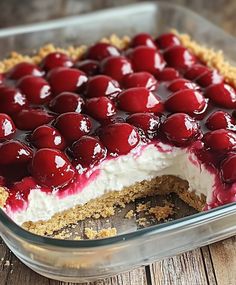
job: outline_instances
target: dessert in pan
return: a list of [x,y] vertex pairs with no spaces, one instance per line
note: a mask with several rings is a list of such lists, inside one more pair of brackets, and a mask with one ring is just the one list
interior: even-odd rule
[[0,109],[0,184],[0,203],[4,211],[18,224],[35,233],[45,235],[77,221],[99,214],[105,217],[111,214],[111,207],[124,205],[138,198],[154,195],[175,192],[184,201],[199,211],[205,210],[236,201],[236,132],[236,89],[236,68],[225,62],[222,53],[217,53],[194,42],[186,35],[180,35],[176,32],[159,35],[155,40],[150,34],[139,34],[130,39],[113,36],[89,47],[58,49],[51,45],[41,48],[38,54],[31,57],[13,53],[12,57],[1,62]]

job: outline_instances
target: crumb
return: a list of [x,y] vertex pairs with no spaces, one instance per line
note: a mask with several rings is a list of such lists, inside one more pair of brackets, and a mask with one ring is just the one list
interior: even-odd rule
[[133,210],[131,210],[127,212],[125,216],[126,219],[132,219],[130,218],[134,217],[134,215],[135,215]]
[[9,260],[6,260],[4,266],[8,266],[7,267],[11,265]]
[[149,209],[149,214],[150,214],[154,215],[157,221],[163,220],[174,214],[173,206],[171,205],[167,205],[163,206],[159,206],[153,207]]
[[77,236],[72,239],[74,240],[81,240],[81,237],[79,236]]
[[90,228],[85,228],[84,232],[86,237],[91,240],[91,239],[102,238],[111,237],[116,235],[117,233],[117,229],[115,228],[102,229],[98,231],[94,230]]
[[95,239],[95,238],[97,235],[97,231],[92,229],[93,228],[87,228],[87,226],[84,230],[84,232],[85,236],[89,239]]
[[70,238],[72,235],[71,231],[70,233],[68,229],[65,229],[60,232],[60,233],[53,235],[53,238],[58,239],[63,239]]
[[99,219],[100,218],[100,214],[96,213],[92,216],[94,219]]
[[140,203],[139,205],[138,203],[137,210],[136,208],[137,213],[146,211],[148,208],[150,204],[151,203],[146,203],[144,204]]
[[8,197],[8,193],[4,187],[0,187],[0,207],[3,207],[5,204]]
[[143,218],[139,218],[137,221],[137,222],[139,226],[143,226],[143,227],[147,226],[148,222],[146,218],[144,216]]

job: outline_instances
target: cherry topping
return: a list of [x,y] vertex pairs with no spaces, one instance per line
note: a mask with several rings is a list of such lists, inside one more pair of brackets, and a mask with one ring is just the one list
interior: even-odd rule
[[200,86],[205,87],[207,87],[212,84],[216,84],[224,82],[223,81],[223,77],[219,74],[217,70],[209,70],[209,71],[204,73],[198,77],[197,76],[196,81]]
[[130,61],[126,58],[122,56],[110,56],[102,61],[101,64],[101,73],[102,73],[111,77],[119,82],[121,82],[124,76],[133,72],[133,70]]
[[228,151],[234,149],[235,149],[236,143],[236,135],[234,132],[227,130],[223,129],[219,129],[207,133],[204,135],[203,140],[206,146],[215,151]]
[[98,43],[97,43],[89,48],[86,55],[86,59],[98,60],[99,61],[110,56],[119,56],[120,54],[120,53],[116,47],[110,44],[106,43],[100,43],[102,42]]
[[186,70],[186,69],[194,64],[195,64],[196,60],[195,56],[188,51],[185,47],[181,46],[174,46],[172,47],[171,47],[164,52],[164,58],[169,66],[172,67],[176,68],[178,70]]
[[56,52],[49,53],[42,61],[41,64],[42,69],[46,70],[44,71],[49,71],[57,67],[70,67],[74,64],[73,63],[69,56],[64,53],[56,51]]
[[230,154],[223,162],[221,168],[221,176],[224,182],[228,183],[232,183],[236,182],[236,154]]
[[199,128],[197,122],[192,118],[188,115],[183,113],[178,113],[171,115],[167,118],[163,124],[162,129],[164,133],[170,142],[171,141],[174,145],[179,146],[185,146],[191,144],[199,135]]
[[96,97],[107,96],[111,98],[115,98],[121,91],[120,87],[118,82],[110,77],[105,75],[99,75],[92,77],[88,80],[85,93],[87,97],[91,97],[89,98]]
[[140,33],[133,37],[132,41],[131,42],[131,47],[144,46],[153,47],[151,48],[156,48],[155,42],[154,41],[151,35],[147,33]]
[[27,62],[23,62],[16,64],[9,72],[8,70],[7,77],[14,80],[17,80],[27,75],[38,76],[38,77],[43,76],[43,73],[35,64]]
[[26,95],[26,97],[30,103],[35,104],[42,104],[50,100],[51,94],[51,90],[50,86],[46,80],[43,78],[29,75],[24,77],[17,83],[18,88],[20,89],[22,93]]
[[94,118],[99,120],[103,120],[108,118],[108,117],[112,116],[116,113],[116,109],[114,103],[108,98],[104,96],[102,97],[97,97],[88,99],[85,106],[87,113]]
[[20,111],[26,104],[27,103],[25,95],[24,95],[17,89],[11,87],[5,86],[0,86],[0,112],[6,113],[10,115]]
[[8,165],[13,164],[24,163],[29,162],[32,158],[33,153],[31,149],[27,146],[21,142],[16,140],[12,140],[4,142],[0,146],[0,164],[3,165]]
[[86,75],[81,71],[77,69],[73,68],[62,67],[58,67],[50,71],[48,75],[48,80],[51,86],[53,94],[58,94],[66,91],[71,92],[79,91],[83,85],[88,79]]
[[68,142],[72,142],[77,140],[84,135],[88,134],[90,132],[92,125],[90,119],[85,115],[80,114],[75,112],[70,112],[62,114],[55,120],[54,125],[60,132]]
[[27,108],[29,109],[24,109],[22,110],[14,116],[14,121],[18,129],[23,130],[33,130],[39,126],[48,123],[54,119],[54,116],[46,112],[45,110],[39,109]]
[[0,114],[0,139],[5,139],[11,137],[16,131],[15,125],[12,120],[7,114],[1,113]]
[[235,108],[236,106],[236,92],[234,88],[227,84],[223,83],[217,83],[219,84],[214,84],[208,87],[205,92],[205,96],[209,98],[213,101],[214,104],[221,106],[225,108]]
[[114,123],[116,124],[111,124],[106,126],[102,128],[99,135],[102,142],[107,148],[110,152],[120,154],[126,154],[132,150],[138,143],[139,141],[139,137],[138,133],[134,127],[127,123]]
[[194,65],[187,69],[184,75],[184,77],[190,80],[194,80],[204,74],[209,72],[210,71],[208,67],[200,64],[194,64]]
[[180,76],[179,72],[175,69],[173,68],[168,67],[164,68],[161,72],[160,70],[158,73],[156,73],[155,77],[160,81],[169,81],[179,78]]
[[66,186],[70,182],[71,182],[75,175],[75,171],[73,167],[66,156],[60,151],[54,149],[44,148],[37,151],[34,156],[32,162],[32,174],[35,179],[43,185],[50,187],[57,187],[55,188]]
[[178,37],[172,33],[165,33],[167,34],[163,34],[158,37],[155,41],[157,45],[160,49],[165,49],[169,48],[173,46],[180,45],[181,43]]
[[62,92],[62,93],[58,95],[50,101],[49,106],[49,107],[53,112],[60,113],[74,112],[81,113],[82,109],[84,105],[84,101],[78,94],[70,92]]
[[216,111],[210,115],[207,120],[206,123],[207,128],[211,130],[223,129],[236,130],[236,122],[234,118],[228,113],[223,111]]
[[43,125],[38,127],[34,130],[34,131],[31,136],[31,141],[36,148],[52,148],[62,150],[66,147],[65,141],[64,139],[59,132],[59,131],[52,127],[47,125]]
[[158,85],[157,81],[153,75],[147,72],[137,72],[125,76],[123,80],[123,85],[125,88],[140,87],[144,87],[152,91],[156,90]]
[[106,150],[99,140],[99,139],[89,136],[83,136],[77,141],[73,144],[71,149],[73,157],[77,159],[80,164],[84,167],[88,167],[96,164],[105,158],[106,154]]
[[159,98],[150,91],[144,87],[135,87],[125,90],[119,95],[118,100],[118,104],[120,108],[121,109],[125,111],[133,113],[142,112],[148,112],[161,113],[163,110],[163,104],[161,103]]
[[159,117],[149,113],[137,113],[129,116],[126,120],[129,124],[133,125],[138,128],[139,128],[144,131],[144,132],[149,138],[153,138],[157,135],[157,131],[159,127],[160,123],[160,119]]
[[75,67],[81,70],[86,73],[87,76],[91,76],[95,75],[99,73],[99,62],[94,60],[81,60],[83,61],[78,61],[75,65]]
[[166,109],[172,112],[182,112],[190,114],[198,114],[205,110],[206,108],[207,102],[206,100],[200,92],[195,90],[189,89],[183,89],[185,90],[181,90],[174,93],[166,100],[165,105]]
[[151,47],[145,46],[139,46],[135,48],[129,53],[129,57],[132,63],[133,68],[135,72],[144,71],[146,71],[150,73],[155,74],[159,71],[160,71],[165,67],[165,63],[161,54],[155,49]]
[[197,84],[193,82],[182,78],[179,78],[174,80],[168,85],[168,89],[172,91],[173,92],[174,92],[185,89],[190,89],[197,90],[201,88],[197,85]]

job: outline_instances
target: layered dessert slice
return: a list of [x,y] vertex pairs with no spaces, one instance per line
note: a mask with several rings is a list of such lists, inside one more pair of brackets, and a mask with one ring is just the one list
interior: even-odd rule
[[13,53],[12,57],[1,62],[0,109],[0,173],[1,177],[0,202],[2,208],[16,223],[33,232],[45,235],[70,224],[97,214],[105,217],[114,214],[114,206],[123,206],[137,198],[173,192],[190,205],[200,211],[205,210],[236,201],[236,112],[236,68],[225,62],[221,53],[216,53],[193,42],[188,36],[175,33],[162,34],[155,39],[150,35],[144,33],[137,35],[131,39],[113,36],[89,47],[69,48],[67,50],[57,49],[50,45],[41,49],[39,53],[31,57]]

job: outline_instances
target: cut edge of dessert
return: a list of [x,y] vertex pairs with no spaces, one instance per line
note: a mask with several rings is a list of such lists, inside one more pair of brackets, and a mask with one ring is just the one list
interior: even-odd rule
[[[212,170],[212,164],[207,168],[198,161],[195,154],[192,149],[192,145],[188,146],[185,141],[178,142],[171,132],[173,129],[173,124],[170,119],[168,120],[157,122],[156,116],[152,115],[161,113],[163,106],[154,98],[150,94],[143,90],[139,98],[147,97],[149,101],[145,106],[149,109],[143,111],[141,120],[134,116],[142,112],[138,106],[127,106],[126,102],[131,102],[133,96],[132,92],[125,92],[131,88],[136,88],[138,78],[133,78],[124,81],[128,89],[124,90],[118,100],[119,108],[123,111],[127,111],[129,115],[125,122],[119,122],[115,123],[122,125],[122,129],[113,130],[106,126],[99,134],[102,144],[98,141],[94,141],[94,137],[90,136],[90,129],[89,122],[77,115],[77,119],[83,121],[83,127],[89,129],[77,138],[71,138],[71,135],[63,129],[68,127],[66,123],[70,120],[69,116],[63,118],[63,100],[60,90],[55,84],[53,77],[53,72],[51,72],[50,84],[54,87],[55,97],[51,99],[49,105],[52,110],[62,114],[56,118],[53,126],[56,130],[47,128],[39,130],[40,126],[33,131],[34,146],[38,147],[37,156],[34,154],[32,165],[32,172],[35,177],[40,177],[41,181],[49,186],[53,186],[53,183],[45,182],[45,175],[42,171],[45,161],[41,164],[38,161],[44,157],[48,157],[48,152],[42,149],[40,143],[45,143],[37,140],[46,132],[60,131],[57,137],[60,137],[60,143],[54,151],[55,157],[59,157],[58,164],[63,164],[68,169],[65,172],[69,182],[74,174],[74,169],[65,157],[60,154],[59,150],[64,148],[64,138],[60,136],[60,132],[65,132],[65,138],[74,142],[73,146],[70,150],[78,159],[82,157],[86,161],[87,157],[83,157],[83,152],[87,146],[96,145],[96,158],[100,162],[92,167],[93,171],[88,171],[84,176],[84,170],[80,163],[74,167],[82,175],[66,193],[60,194],[60,190],[54,188],[58,195],[58,207],[56,213],[51,214],[47,212],[45,220],[33,221],[24,221],[21,224],[21,216],[16,222],[31,232],[41,235],[50,235],[54,232],[68,225],[95,216],[108,217],[114,214],[114,207],[118,206],[123,207],[128,203],[136,199],[159,194],[177,193],[182,200],[197,210],[202,211],[206,206],[206,199],[211,196],[212,186],[219,182],[218,174]],[[236,88],[236,67],[226,62],[222,52],[216,52],[201,45],[191,40],[189,36],[172,31],[183,47],[187,48],[191,53],[195,58],[195,56],[206,66],[219,72],[217,80],[221,80],[221,74],[223,77],[223,81]],[[196,84],[190,81],[191,87],[183,88],[183,85],[190,82],[183,82],[183,78],[181,77],[182,82],[168,85],[170,91],[174,93],[176,98],[167,93],[168,97],[165,103],[165,107],[172,113],[172,117],[181,114],[176,120],[179,120],[179,125],[184,120],[189,123],[192,123],[189,110],[185,111],[179,102],[184,99],[191,96],[193,92],[185,91],[176,95],[177,92],[183,90],[194,90],[196,96],[195,105],[191,108],[199,108],[193,116],[199,116],[205,112],[206,104],[209,99],[217,102],[218,106],[222,106],[222,102],[216,99],[213,94],[218,92],[213,89],[210,93],[207,99],[203,98]],[[38,54],[31,56],[24,56],[14,52],[10,58],[3,60],[0,64],[0,72],[8,74],[19,62],[27,62],[35,64],[42,64],[42,60],[48,55],[55,52],[63,53],[69,56],[73,60],[77,60],[85,55],[88,50],[85,46],[76,47],[70,47],[66,49],[57,48],[52,45],[47,45],[39,50]],[[111,118],[114,113],[115,107],[112,100],[117,96],[116,92],[120,87],[113,82],[112,91],[108,99],[103,98],[100,102],[96,101],[98,97],[91,95],[95,90],[92,85],[90,94],[86,100],[86,112],[91,116],[97,120],[104,120],[106,117],[103,112],[96,112],[95,104],[108,104]],[[109,44],[121,50],[126,49],[131,43],[134,47],[145,46],[152,47],[152,42],[148,39],[144,37],[136,37],[131,40],[129,37],[120,38],[113,34],[110,38],[103,39],[101,42]],[[223,131],[217,135],[218,129],[211,125],[210,130],[216,133],[204,137],[204,142],[208,148],[213,149],[218,152],[222,151],[220,146],[212,146],[214,141],[225,135]],[[29,77],[28,80],[19,80],[18,88],[26,94],[27,99],[36,104],[45,103],[44,98],[32,98],[27,89],[31,82]],[[117,150],[112,143],[106,141],[106,139],[111,133],[115,134],[113,138],[119,143],[119,132],[128,138],[129,143],[128,147],[121,145],[121,150],[117,157]],[[157,131],[157,124],[160,128],[160,124],[165,127],[165,135],[175,145],[169,145],[169,141],[159,141],[154,143],[148,139],[153,137],[153,130]],[[2,187],[0,189],[0,207],[11,216],[8,205],[6,203],[9,197],[9,189]],[[145,134],[141,141],[138,137],[143,135],[144,127],[140,135],[133,126],[140,128],[140,124],[145,123],[147,119],[153,123],[151,133]],[[107,60],[102,73],[109,75],[117,81],[121,82],[120,73],[116,78],[116,73],[109,64],[109,60]],[[200,136],[196,130],[195,120],[192,127],[191,139],[194,146],[194,151],[201,149],[202,145],[199,141],[195,140],[195,136]],[[126,180],[119,183],[132,167],[134,167],[136,162],[139,164],[140,172]],[[233,152],[233,147],[229,144],[236,139],[233,135],[233,130],[229,128],[229,133],[225,134],[228,140],[226,143],[227,152]],[[83,66],[79,60],[76,68],[92,72],[97,68],[96,64],[92,67],[92,61],[98,61],[92,58],[90,66],[86,65]],[[149,91],[153,91],[156,87],[152,77],[148,76],[144,80],[146,85],[148,84]],[[100,195],[93,197],[93,193],[103,183],[107,183],[108,187]],[[41,192],[40,202],[45,201],[47,197],[51,197],[46,186]],[[199,79],[196,83],[206,88],[209,79],[209,75]],[[155,42],[164,50],[164,45],[170,45],[169,39],[160,39]],[[66,200],[66,195],[73,206],[65,210],[62,201]],[[134,70],[136,73],[145,71],[140,66],[140,62],[136,60]],[[199,182],[193,177],[195,171],[199,171],[198,174],[204,185],[203,191]],[[91,182],[92,188],[88,197],[84,198],[78,189],[87,191],[90,187]],[[32,155],[28,149],[24,147],[25,157],[21,160],[32,158]],[[70,199],[74,194],[80,195],[80,206],[76,200],[73,203]],[[44,70],[49,73],[52,68],[51,64],[44,61]],[[110,173],[112,180],[111,182],[102,177],[101,173]],[[111,151],[108,158],[104,159],[106,150],[103,145]],[[27,182],[26,185],[30,185],[32,182],[28,176],[22,180]],[[77,104],[77,108],[81,108],[84,103],[82,98]],[[235,105],[231,102],[227,103],[228,105],[224,107],[233,109]],[[189,80],[193,79],[195,70],[189,73]],[[121,176],[117,178],[114,171],[121,171]],[[60,186],[66,181],[65,176],[62,176]],[[55,99],[60,97],[62,105],[58,104]],[[92,181],[87,185],[87,173]],[[163,65],[162,59],[159,58],[158,66]],[[162,83],[161,75],[154,75]],[[229,177],[225,177],[230,183],[235,182]],[[227,199],[223,196],[222,203],[227,203]],[[68,61],[66,66],[71,68],[72,64]],[[127,58],[132,51],[126,50]],[[17,73],[13,73],[12,78],[17,78]],[[233,189],[231,194],[236,196],[236,191]],[[215,123],[214,118],[207,125]],[[147,172],[147,165],[153,165]],[[136,89],[134,93],[138,96],[139,90]],[[41,165],[40,170],[33,165]],[[168,57],[172,60],[171,52],[169,52]],[[230,158],[226,162],[230,167]],[[142,179],[142,175],[146,175],[147,179]],[[28,124],[25,130],[30,131]],[[172,162],[179,159],[180,163]],[[129,184],[128,180],[132,181],[131,185],[126,185]],[[179,77],[174,76],[173,79],[179,79]],[[173,106],[177,106],[178,113]],[[206,159],[213,159],[210,155]],[[83,73],[80,78],[83,82]],[[81,137],[86,137],[83,142]],[[128,169],[125,165],[129,162]],[[39,80],[38,84],[44,84]],[[49,96],[45,92],[44,97]],[[161,166],[154,162],[160,162]],[[114,184],[114,188],[108,188]],[[208,177],[211,173],[213,178]],[[235,103],[236,97],[232,99]],[[146,157],[150,158],[146,162]],[[36,209],[38,205],[33,205]],[[122,182],[125,186],[121,187]],[[164,66],[159,69],[163,70]],[[145,142],[146,135],[148,138]],[[224,155],[226,150],[223,149]],[[74,97],[70,95],[72,100]],[[158,153],[157,157],[154,153]],[[130,174],[134,174],[131,170]],[[53,201],[49,199],[49,203]],[[136,56],[139,56],[138,51]],[[69,93],[69,90],[64,91]],[[116,165],[117,160],[119,164]],[[34,210],[30,212],[33,214]]]

